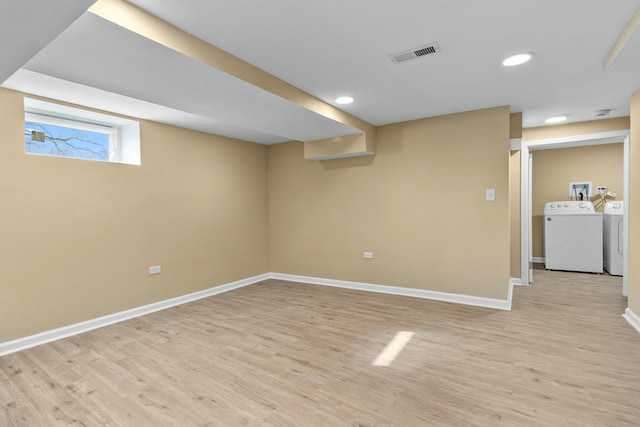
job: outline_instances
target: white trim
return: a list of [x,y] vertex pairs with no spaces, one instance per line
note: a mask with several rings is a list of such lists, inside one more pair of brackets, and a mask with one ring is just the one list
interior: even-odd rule
[[204,298],[226,292],[269,279],[271,275],[267,273],[204,290],[157,302],[82,322],[47,331],[11,341],[0,343],[0,356],[16,352],[50,342],[86,332],[126,320]]
[[623,170],[623,189],[625,197],[625,202],[623,208],[624,209],[623,236],[623,291],[622,289],[623,296],[628,297],[628,285],[629,247],[629,237],[630,200],[629,196],[630,192],[630,137],[628,136],[624,139]]
[[510,278],[510,286],[528,286],[528,284],[524,284],[520,278]]
[[545,263],[545,258],[543,257],[531,257],[531,262],[534,263]]
[[521,178],[520,182],[521,186],[521,217],[520,221],[521,233],[521,280],[526,283],[531,283],[531,279],[530,270],[531,266],[529,257],[530,253],[529,242],[530,222],[529,218],[530,214],[530,193],[529,185],[530,181],[529,177],[530,173],[530,169],[529,165],[530,159],[530,154],[528,145],[524,142],[521,146]]
[[622,315],[628,323],[632,326],[640,333],[640,316],[639,316],[633,312],[630,308],[626,308],[624,314]]
[[600,145],[614,143],[621,143],[630,133],[630,129],[619,130],[596,133],[570,136],[535,140],[523,141],[523,145],[525,144],[531,149],[545,149],[558,148],[573,147],[593,145]]
[[380,293],[420,298],[462,304],[504,310],[511,310],[512,292],[513,284],[509,282],[509,292],[506,300],[481,297],[410,288],[372,284],[367,283],[346,281],[312,277],[277,273],[271,273],[270,278],[275,279],[296,282],[328,286]]

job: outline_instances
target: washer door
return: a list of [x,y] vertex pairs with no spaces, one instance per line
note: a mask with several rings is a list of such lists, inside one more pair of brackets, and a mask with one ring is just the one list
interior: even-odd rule
[[546,269],[601,273],[603,269],[603,222],[601,214],[597,215],[573,214],[563,214],[559,215],[544,215],[544,252]]

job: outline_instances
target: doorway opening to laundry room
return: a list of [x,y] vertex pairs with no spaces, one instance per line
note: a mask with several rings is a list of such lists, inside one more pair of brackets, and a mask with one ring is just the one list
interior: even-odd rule
[[[521,146],[521,280],[524,285],[534,282],[535,268],[546,268],[544,248],[544,219],[552,221],[553,217],[548,211],[545,218],[545,204],[549,212],[554,201],[554,210],[559,214],[557,202],[562,201],[561,210],[571,209],[588,210],[592,204],[595,216],[601,215],[607,202],[623,200],[629,189],[629,130],[623,130],[585,135],[540,140],[524,141]],[[621,247],[623,253],[622,290],[623,295],[627,295],[627,243],[624,238]],[[629,221],[622,221],[622,234],[627,235]],[[624,218],[628,218],[628,204],[622,203],[621,207],[624,213]],[[597,187],[607,187],[599,192]]]

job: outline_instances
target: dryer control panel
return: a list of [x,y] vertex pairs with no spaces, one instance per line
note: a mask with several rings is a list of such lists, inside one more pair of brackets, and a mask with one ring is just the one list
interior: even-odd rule
[[622,215],[624,211],[624,202],[622,201],[613,201],[611,202],[607,202],[605,206],[604,213],[607,214],[615,214]]
[[546,202],[544,210],[544,214],[559,213],[591,213],[595,212],[593,205],[590,201],[556,201],[554,202]]

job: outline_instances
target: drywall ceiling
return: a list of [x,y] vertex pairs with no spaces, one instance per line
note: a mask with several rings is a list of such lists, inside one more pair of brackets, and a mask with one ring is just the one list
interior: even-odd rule
[[0,83],[4,81],[49,43],[54,38],[63,31],[92,5],[96,0],[64,0],[56,1],[34,0],[11,0],[0,3],[0,52],[2,59],[0,63]]
[[[230,0],[130,0],[132,4],[334,106],[336,96],[352,95],[355,103],[337,107],[375,125],[509,104],[513,112],[522,112],[525,127],[543,125],[545,117],[567,113],[570,122],[592,120],[597,109],[612,109],[610,117],[629,115],[629,95],[640,87],[640,31],[635,32],[610,68],[603,70],[602,62],[639,6],[640,0],[530,0],[524,1],[502,0],[394,0],[329,0],[318,2],[245,0],[241,2]],[[306,141],[355,133],[359,130],[311,110],[297,103],[231,75],[87,12],[71,26],[68,18],[54,17],[59,26],[69,25],[59,36],[43,30],[40,39],[51,38],[46,47],[26,62],[18,56],[0,72],[17,71],[2,86],[149,119],[266,144],[293,139]],[[442,52],[396,66],[387,55],[434,41],[439,42]],[[519,67],[505,68],[500,63],[506,56],[523,51],[535,53],[532,61]],[[4,42],[3,51],[14,48]],[[8,6],[0,5],[3,17]],[[29,3],[47,4],[44,0]]]

